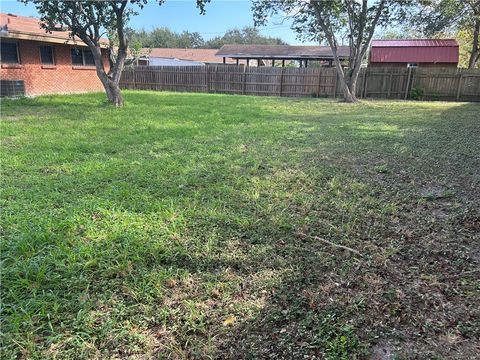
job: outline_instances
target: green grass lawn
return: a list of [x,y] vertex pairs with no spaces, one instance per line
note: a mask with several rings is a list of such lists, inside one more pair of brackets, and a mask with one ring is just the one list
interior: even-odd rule
[[[373,352],[388,351],[401,358],[431,358],[470,359],[478,355],[480,336],[480,190],[480,105],[463,103],[368,101],[353,105],[326,100],[145,92],[125,92],[126,106],[119,110],[104,104],[104,94],[42,97],[34,99],[2,100],[1,155],[2,359],[59,359],[209,359],[339,359],[362,358]],[[324,240],[351,248],[360,254],[328,244]]]

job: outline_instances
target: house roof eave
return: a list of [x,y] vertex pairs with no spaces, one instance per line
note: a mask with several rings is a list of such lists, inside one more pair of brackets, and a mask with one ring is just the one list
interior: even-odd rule
[[[35,34],[23,32],[9,31],[0,31],[0,37],[3,38],[19,40],[26,40],[43,42],[61,44],[69,45],[82,46],[86,47],[87,45],[83,41],[74,39],[68,39],[52,36],[46,36]],[[100,48],[108,48],[108,44],[104,42],[100,44]]]

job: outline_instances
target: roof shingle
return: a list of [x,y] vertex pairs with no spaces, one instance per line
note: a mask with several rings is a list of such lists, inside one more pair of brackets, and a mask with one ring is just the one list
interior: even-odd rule
[[[150,49],[146,48],[141,49],[141,54],[148,54],[147,57],[154,58],[164,58],[195,61],[210,63],[218,63],[223,62],[221,58],[215,56],[218,50],[219,49],[195,49],[187,48],[189,49],[177,48],[154,48]],[[229,59],[225,59],[227,63],[233,63],[234,61]]]
[[[332,52],[329,46],[302,46],[280,45],[225,45],[215,54],[218,56],[245,58],[279,58],[283,59],[316,58],[333,58]],[[339,56],[345,58],[349,56],[349,46],[339,46],[338,51]]]
[[[50,42],[61,43],[75,42],[76,45],[87,46],[81,40],[70,37],[70,34],[68,30],[60,31],[47,31],[41,27],[39,18],[37,18],[22,16],[12,14],[0,13],[0,34],[4,37]],[[101,43],[105,46],[109,43],[107,39],[101,39]]]

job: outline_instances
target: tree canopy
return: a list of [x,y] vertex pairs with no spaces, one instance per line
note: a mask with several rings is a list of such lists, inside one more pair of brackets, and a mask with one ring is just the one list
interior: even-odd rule
[[263,36],[257,28],[253,27],[246,27],[239,29],[234,28],[226,31],[223,35],[220,35],[206,41],[199,32],[184,31],[179,33],[171,30],[165,27],[160,27],[150,31],[127,29],[132,42],[139,43],[141,47],[156,48],[220,48],[226,44],[287,44],[279,38]]
[[138,43],[141,47],[148,48],[200,48],[204,46],[205,41],[200,33],[185,31],[178,33],[171,30],[166,27],[159,27],[147,32],[145,29],[137,30],[129,28],[128,32],[132,42]]
[[279,38],[272,37],[266,36],[261,35],[259,29],[255,27],[245,27],[241,29],[231,29],[226,31],[224,35],[218,36],[205,42],[204,47],[209,48],[220,48],[224,45],[229,44],[253,44],[276,45],[284,45],[288,43]]

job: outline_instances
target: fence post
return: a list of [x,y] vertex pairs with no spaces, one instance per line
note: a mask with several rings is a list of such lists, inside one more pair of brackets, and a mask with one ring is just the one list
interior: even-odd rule
[[284,72],[284,68],[282,65],[281,69],[280,78],[280,86],[279,95],[281,98],[283,91],[283,86]]
[[390,98],[392,85],[393,75],[393,74],[390,69],[389,83],[388,87],[387,98]]
[[245,66],[243,67],[242,82],[242,94],[245,95],[246,91],[246,71],[247,67]]
[[409,67],[407,77],[406,89],[405,90],[404,100],[406,100],[408,97],[409,88],[411,80],[412,74],[412,67]]
[[132,71],[133,75],[133,89],[136,90],[137,90],[136,87],[136,75],[135,68],[134,66]]
[[382,77],[381,88],[380,97],[384,98],[385,82],[386,84],[385,79],[386,78],[385,75],[386,71],[384,68],[382,71]]
[[366,84],[367,76],[366,78],[367,72],[367,68],[364,68],[363,78],[361,92],[361,98],[365,98],[366,96]]
[[338,72],[335,68],[335,79],[334,86],[333,97],[336,98],[337,88]]
[[457,90],[456,95],[456,101],[459,101],[461,93],[461,87],[463,75],[463,73],[460,73],[458,80]]
[[209,66],[210,65],[206,64],[206,83],[207,93],[210,93],[210,81],[209,77],[210,79],[209,72]]
[[316,69],[318,70],[318,75],[317,92],[317,97],[321,96],[320,95],[321,81],[321,68]]

